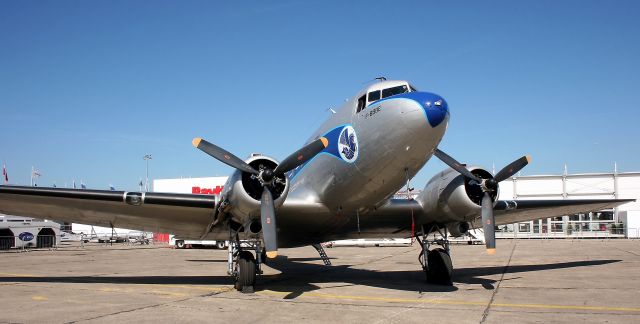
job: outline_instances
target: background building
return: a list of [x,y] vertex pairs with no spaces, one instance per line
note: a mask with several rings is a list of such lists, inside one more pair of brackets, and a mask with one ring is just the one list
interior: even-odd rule
[[615,172],[608,173],[571,174],[551,175],[518,176],[504,181],[500,184],[500,199],[505,200],[516,199],[520,200],[529,199],[634,199],[638,201],[625,204],[615,209],[583,214],[570,215],[510,225],[502,228],[502,237],[509,237],[514,236],[525,237],[607,237],[615,236],[639,237],[640,225],[640,172],[619,173]]

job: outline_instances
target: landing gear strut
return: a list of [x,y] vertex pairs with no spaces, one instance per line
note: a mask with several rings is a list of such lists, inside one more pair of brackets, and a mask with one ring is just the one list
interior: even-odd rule
[[[446,227],[442,229],[436,225],[432,225],[427,232],[425,226],[422,226],[422,238],[419,237],[419,234],[416,234],[417,241],[421,243],[422,248],[418,258],[426,277],[428,283],[451,286],[452,282],[453,267],[450,255],[450,243],[448,239]],[[429,233],[434,232],[433,239],[429,239]],[[439,246],[430,250],[431,245]],[[440,237],[436,237],[436,233],[440,234]]]
[[[264,249],[261,240],[249,240],[240,242],[237,233],[234,235],[230,235],[231,239],[228,248],[228,274],[234,278],[234,287],[239,291],[246,293],[253,293],[256,280],[256,275],[262,274],[261,265],[263,262]],[[250,252],[254,249],[254,253]]]

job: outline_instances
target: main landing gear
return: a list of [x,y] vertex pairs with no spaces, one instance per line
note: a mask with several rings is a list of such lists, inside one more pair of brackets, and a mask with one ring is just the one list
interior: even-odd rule
[[[234,278],[234,287],[239,291],[246,293],[253,293],[256,280],[256,275],[262,274],[261,265],[265,259],[265,255],[261,240],[244,240],[241,242],[236,234],[234,239],[230,240],[228,248],[228,274]],[[251,250],[255,251],[252,254]]]
[[[450,243],[448,240],[446,228],[441,229],[438,225],[433,225],[425,231],[426,227],[422,225],[422,238],[419,237],[419,234],[416,234],[417,241],[421,243],[422,248],[418,258],[426,277],[428,283],[451,286],[452,284],[452,277],[453,267],[450,255]],[[434,232],[433,239],[429,239],[429,233]],[[436,237],[436,233],[440,234],[440,237]],[[438,247],[430,249],[434,245]]]

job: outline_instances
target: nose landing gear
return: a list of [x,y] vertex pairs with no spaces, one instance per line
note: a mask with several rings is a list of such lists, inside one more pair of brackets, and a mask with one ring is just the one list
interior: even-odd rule
[[[438,225],[432,225],[427,232],[422,225],[422,238],[419,237],[419,234],[416,234],[416,238],[421,244],[422,249],[418,257],[419,261],[426,276],[426,281],[433,284],[451,286],[452,284],[453,267],[450,255],[450,243],[448,239],[446,227],[441,229]],[[433,239],[429,239],[429,233],[434,232]],[[433,245],[440,246],[433,249],[428,249]],[[436,233],[440,234],[440,238],[436,237]]]

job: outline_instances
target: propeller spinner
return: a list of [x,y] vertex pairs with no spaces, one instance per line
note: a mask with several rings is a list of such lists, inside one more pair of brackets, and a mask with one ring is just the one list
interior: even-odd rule
[[281,162],[276,168],[272,170],[268,168],[257,170],[233,154],[201,138],[194,138],[192,142],[193,146],[220,161],[238,170],[255,175],[264,188],[261,197],[261,223],[266,253],[268,258],[275,258],[277,255],[277,243],[276,216],[273,197],[271,192],[268,187],[273,182],[276,177],[281,177],[287,172],[294,169],[308,161],[328,146],[328,141],[324,136],[306,145],[290,155]]

